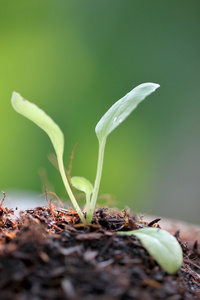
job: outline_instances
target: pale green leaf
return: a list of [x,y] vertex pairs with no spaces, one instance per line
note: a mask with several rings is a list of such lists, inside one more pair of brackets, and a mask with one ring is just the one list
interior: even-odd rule
[[77,176],[75,176],[71,178],[71,182],[74,187],[79,190],[85,192],[85,194],[90,195],[93,193],[93,186],[86,178]]
[[64,147],[64,137],[62,132],[58,125],[41,109],[33,103],[30,102],[22,97],[19,93],[15,92],[13,92],[11,100],[12,105],[15,110],[20,114],[32,121],[46,132],[51,140],[57,155],[61,157],[63,155]]
[[160,266],[166,271],[171,274],[176,273],[181,266],[183,260],[183,256],[181,247],[175,237],[168,232],[158,228],[150,227],[148,228],[144,228],[132,231],[122,232],[118,232],[118,234],[127,235],[133,235],[137,237],[140,241],[144,247]]
[[159,84],[151,83],[143,83],[138,86],[132,90],[122,98],[119,100],[105,113],[96,126],[95,131],[97,136],[99,140],[106,139],[109,134],[121,123],[126,119],[137,106],[138,104],[159,87]]

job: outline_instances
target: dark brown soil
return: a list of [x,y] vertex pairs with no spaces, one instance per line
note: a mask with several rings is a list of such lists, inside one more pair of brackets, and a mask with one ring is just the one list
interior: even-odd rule
[[115,211],[111,212],[103,208],[96,211],[92,226],[82,227],[76,212],[60,209],[51,210],[51,207],[38,207],[33,210],[29,210],[22,214],[18,219],[13,217],[13,211],[0,206],[0,300],[56,300],[69,299],[80,300],[137,299],[149,300],[154,299],[168,299],[172,300],[187,299],[200,299],[200,252],[197,241],[190,248],[185,241],[180,241],[178,233],[175,234],[182,247],[184,255],[184,263],[176,275],[169,275],[159,267],[142,246],[136,237],[116,235],[115,231],[136,229],[145,226],[157,226],[157,221],[149,223],[141,222],[130,216],[124,211],[120,213]]

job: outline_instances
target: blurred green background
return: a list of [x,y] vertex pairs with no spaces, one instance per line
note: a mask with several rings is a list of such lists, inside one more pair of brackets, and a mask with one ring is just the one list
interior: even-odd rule
[[95,177],[98,145],[94,131],[95,125],[111,105],[137,85],[144,82],[156,82],[162,87],[146,99],[127,120],[108,137],[102,180],[100,190],[102,194],[109,193],[116,196],[116,201],[109,204],[123,209],[127,205],[134,211],[146,212],[151,209],[151,214],[170,217],[200,223],[199,213],[200,209],[200,131],[200,20],[199,16],[200,2],[195,0],[179,0],[175,1],[145,0],[136,1],[130,0],[103,0],[99,1],[89,0],[38,0],[30,1],[0,0],[0,102],[1,113],[0,122],[0,189],[6,191],[8,195],[11,190],[34,190],[38,195],[44,191],[38,171],[41,167],[46,169],[49,181],[54,184],[55,192],[61,197],[67,197],[59,174],[47,159],[47,154],[54,150],[46,134],[29,121],[14,112],[10,104],[12,90],[19,92],[26,98],[43,108],[61,127],[65,136],[65,163],[67,167],[72,147],[78,142],[73,163],[72,175],[84,176],[93,182]]

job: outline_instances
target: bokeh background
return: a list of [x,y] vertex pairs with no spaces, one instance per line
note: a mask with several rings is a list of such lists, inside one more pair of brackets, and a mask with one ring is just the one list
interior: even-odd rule
[[10,194],[18,190],[34,191],[38,195],[44,192],[44,182],[53,183],[52,188],[62,199],[67,197],[59,173],[48,160],[47,155],[53,148],[46,134],[29,121],[14,112],[10,104],[12,90],[19,92],[27,99],[34,102],[46,111],[61,127],[65,136],[65,165],[68,166],[70,154],[74,144],[78,142],[73,163],[72,175],[86,176],[92,183],[95,179],[98,145],[94,130],[96,123],[112,104],[140,83],[149,82],[159,83],[162,87],[146,99],[128,119],[108,137],[102,180],[100,189],[101,193],[115,195],[115,201],[110,201],[109,205],[124,208],[127,204],[132,210],[145,213],[151,209],[151,214],[180,219],[195,223],[200,223],[200,117],[200,2],[195,0],[162,1],[158,0],[103,0],[99,1],[89,0],[37,0],[31,1],[0,0],[0,107],[1,111],[0,124],[0,189],[6,191],[8,199]]

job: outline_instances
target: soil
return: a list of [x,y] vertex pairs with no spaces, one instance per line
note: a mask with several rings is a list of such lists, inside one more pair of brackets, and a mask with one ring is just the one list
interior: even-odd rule
[[180,239],[178,230],[175,235],[183,250],[184,260],[181,269],[174,275],[170,275],[160,268],[143,247],[137,238],[133,236],[125,236],[117,235],[116,232],[122,230],[130,230],[148,226],[158,226],[159,219],[143,222],[124,210],[121,212],[113,211],[103,208],[97,210],[94,215],[93,222],[90,226],[83,227],[76,212],[60,208],[56,209],[51,206],[40,207],[22,212],[18,218],[14,216],[14,211],[5,208],[1,204],[0,209],[0,300],[60,300],[64,299],[83,300],[141,299],[145,300],[158,299],[168,299],[172,300],[187,299],[200,299],[200,249],[197,241],[190,242]]

